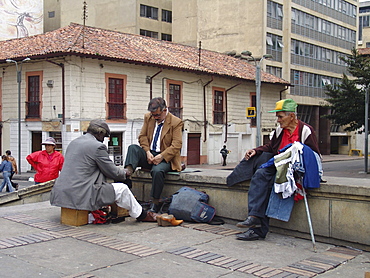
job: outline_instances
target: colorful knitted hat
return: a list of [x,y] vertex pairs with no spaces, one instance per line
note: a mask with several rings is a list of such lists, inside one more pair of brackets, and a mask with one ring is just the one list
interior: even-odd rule
[[294,112],[296,111],[297,103],[292,99],[283,99],[285,100],[281,100],[277,102],[276,101],[276,105],[275,110],[269,111],[267,112],[282,112],[280,111],[289,112]]

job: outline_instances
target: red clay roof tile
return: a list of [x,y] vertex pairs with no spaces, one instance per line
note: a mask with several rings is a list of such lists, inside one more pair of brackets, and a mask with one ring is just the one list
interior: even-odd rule
[[[71,25],[43,34],[23,38],[4,41],[0,41],[0,61],[7,59],[21,59],[28,57],[33,59],[71,55],[77,55],[100,59],[111,60],[155,66],[162,68],[169,68],[194,72],[201,72],[206,74],[245,79],[246,80],[255,80],[255,66],[244,60],[239,59],[220,53],[203,49],[201,50],[200,65],[199,62],[199,49],[195,47],[164,41],[142,36],[86,26],[85,28],[81,25],[73,23]],[[261,76],[262,82],[282,84],[289,85],[289,82],[268,73],[262,71]]]

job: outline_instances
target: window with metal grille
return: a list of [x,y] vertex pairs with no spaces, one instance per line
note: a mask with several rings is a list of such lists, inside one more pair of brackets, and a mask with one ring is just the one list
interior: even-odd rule
[[108,119],[125,119],[125,114],[124,91],[124,79],[116,78],[108,78],[109,82],[108,103],[107,101],[108,107]]
[[27,93],[27,100],[26,105],[27,109],[26,114],[26,118],[40,118],[40,102],[41,104],[40,97],[40,78],[39,74],[34,76],[28,76],[27,83],[28,92]]
[[181,93],[181,86],[177,84],[169,84],[169,102],[168,106],[169,112],[170,112],[174,115],[182,119],[182,112]]
[[224,124],[224,113],[225,115],[224,108],[224,91],[216,90],[214,90],[214,96],[213,115],[213,120],[214,124]]
[[54,138],[56,142],[56,146],[55,150],[61,152],[62,152],[62,133],[60,132],[51,132],[50,131],[49,136]]
[[166,34],[162,33],[161,36],[161,40],[168,41],[172,41],[172,35],[168,34]]
[[172,23],[172,11],[170,11],[162,9],[162,21],[170,23]]
[[152,19],[158,20],[158,8],[153,7],[141,4],[140,7],[140,16]]
[[151,31],[142,29],[140,29],[140,35],[141,35],[154,38],[158,38],[158,32]]

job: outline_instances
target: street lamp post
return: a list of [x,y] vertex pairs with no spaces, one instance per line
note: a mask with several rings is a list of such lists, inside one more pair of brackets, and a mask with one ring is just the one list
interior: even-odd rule
[[258,61],[253,57],[251,52],[249,51],[244,51],[240,54],[245,55],[251,57],[254,61],[256,68],[255,82],[256,84],[256,147],[260,146],[261,144],[261,115],[262,117],[261,108],[261,62],[265,59],[273,58],[272,54],[267,54],[263,55],[261,59]]
[[19,67],[17,61],[9,59],[5,59],[7,63],[15,63],[16,67],[17,74],[18,92],[18,173],[21,174],[21,80],[22,66],[23,62],[26,62],[30,60],[30,58],[25,58],[20,62]]

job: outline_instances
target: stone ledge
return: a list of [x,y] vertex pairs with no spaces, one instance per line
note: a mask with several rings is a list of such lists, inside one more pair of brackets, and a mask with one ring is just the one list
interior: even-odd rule
[[[366,223],[370,223],[370,191],[369,180],[365,179],[328,178],[326,183],[322,183],[320,188],[307,191],[310,210],[314,233],[322,241],[330,243],[339,243],[370,251],[370,226]],[[210,197],[209,203],[216,208],[217,215],[235,222],[246,218],[248,210],[247,206],[249,182],[244,182],[231,187],[226,186],[226,178],[231,171],[202,170],[201,172],[168,174],[162,196],[170,196],[184,185],[206,192]],[[309,228],[304,203],[301,201],[295,204],[289,223],[271,219],[271,229],[309,236]],[[138,170],[133,177],[133,191],[139,200],[150,201],[151,178],[150,173]]]

